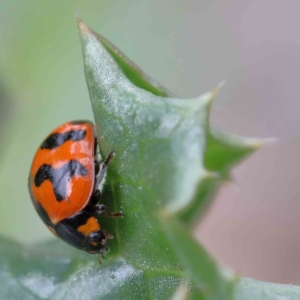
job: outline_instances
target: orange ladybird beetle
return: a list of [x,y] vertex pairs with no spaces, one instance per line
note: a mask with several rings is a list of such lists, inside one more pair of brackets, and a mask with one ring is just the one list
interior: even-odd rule
[[29,176],[29,190],[33,204],[37,212],[50,231],[70,245],[76,248],[87,251],[89,253],[99,253],[103,256],[103,251],[107,249],[107,241],[113,238],[110,234],[101,229],[100,225],[95,216],[99,214],[104,213],[112,217],[123,217],[123,212],[109,213],[104,205],[99,204],[101,194],[98,187],[103,179],[108,167],[109,162],[114,156],[114,150],[110,153],[100,168],[100,163],[97,157],[97,140],[94,129],[94,125],[89,121],[71,121],[60,126],[50,133],[38,149],[32,163]]

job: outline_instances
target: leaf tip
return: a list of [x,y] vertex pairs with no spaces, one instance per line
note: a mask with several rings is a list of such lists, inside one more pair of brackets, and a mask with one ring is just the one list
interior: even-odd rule
[[213,89],[211,93],[210,106],[222,87],[225,85],[225,81],[224,80],[222,81],[214,88]]
[[215,89],[217,90],[217,92],[226,84],[225,80],[222,80],[217,86]]
[[256,139],[254,139],[248,138],[247,141],[248,146],[254,150],[257,150],[265,146],[273,145],[278,143],[279,141],[279,139],[275,138]]
[[202,104],[210,111],[211,107],[212,104],[214,100],[220,89],[224,86],[225,82],[226,81],[222,81],[211,91],[201,95],[196,98],[196,100]]
[[77,12],[75,15],[76,19],[79,32],[82,37],[84,34],[91,33],[91,29],[84,23],[78,15]]
[[219,92],[221,88],[225,85],[225,80],[224,80],[220,82],[217,86],[212,89],[211,94],[210,104],[211,104]]
[[240,194],[241,192],[242,194],[242,191],[235,183],[231,178],[227,178],[229,179],[222,181],[222,186],[227,188],[235,192]]

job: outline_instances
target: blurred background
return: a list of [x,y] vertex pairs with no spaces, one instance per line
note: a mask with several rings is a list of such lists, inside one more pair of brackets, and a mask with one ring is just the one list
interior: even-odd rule
[[27,186],[27,177],[34,152],[47,133],[61,123],[73,119],[93,119],[83,70],[82,55],[74,16],[76,12],[89,26],[106,37],[117,46],[149,75],[178,95],[184,97],[194,97],[215,87],[222,80],[227,81],[213,105],[212,122],[217,126],[235,133],[252,137],[277,137],[280,141],[259,151],[233,171],[236,187],[224,186],[210,210],[194,233],[202,241],[218,260],[244,276],[275,282],[300,284],[300,184],[296,182],[300,179],[300,102],[298,89],[300,77],[300,20],[299,16],[300,2],[296,0],[283,1],[237,0],[218,1],[208,0],[163,1],[153,0],[85,0],[44,1],[36,0],[1,0],[0,7],[0,186],[2,198],[0,202],[0,234],[30,244],[53,237],[39,219],[30,202]]

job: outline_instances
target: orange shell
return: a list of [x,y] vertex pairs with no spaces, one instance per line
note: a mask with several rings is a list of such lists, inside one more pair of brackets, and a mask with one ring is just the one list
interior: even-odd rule
[[[30,172],[29,181],[29,187],[33,203],[37,202],[35,206],[38,211],[40,206],[44,209],[53,225],[69,217],[82,210],[87,204],[91,196],[95,182],[94,154],[95,144],[95,136],[93,123],[86,121],[76,121],[63,124],[54,130],[48,137],[54,134],[66,134],[66,132],[82,130],[85,131],[85,135],[79,140],[65,139],[62,144],[52,149],[46,148],[42,149],[42,146],[38,149],[33,160]],[[64,199],[57,200],[54,191],[52,181],[44,178],[41,184],[38,187],[35,182],[35,178],[41,166],[46,165],[52,170],[58,170],[71,161],[76,161],[85,168],[85,175],[80,175],[76,174],[71,176],[66,182],[65,193]],[[59,182],[60,178],[55,179]]]

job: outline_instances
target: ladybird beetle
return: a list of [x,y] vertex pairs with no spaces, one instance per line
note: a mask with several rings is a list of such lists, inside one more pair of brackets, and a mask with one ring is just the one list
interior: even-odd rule
[[100,225],[95,216],[99,214],[104,213],[112,217],[123,217],[122,212],[113,213],[109,213],[104,205],[98,204],[100,200],[100,192],[98,187],[105,175],[110,161],[114,156],[114,150],[110,153],[100,169],[100,163],[97,158],[97,140],[94,129],[93,123],[89,121],[73,121],[64,124],[55,129],[43,142],[36,153],[31,166],[29,177],[29,190],[32,201],[38,214],[50,231],[70,245],[76,248],[87,251],[89,253],[100,253],[103,257],[103,251],[107,249],[107,241],[113,238],[112,235],[101,229]]

